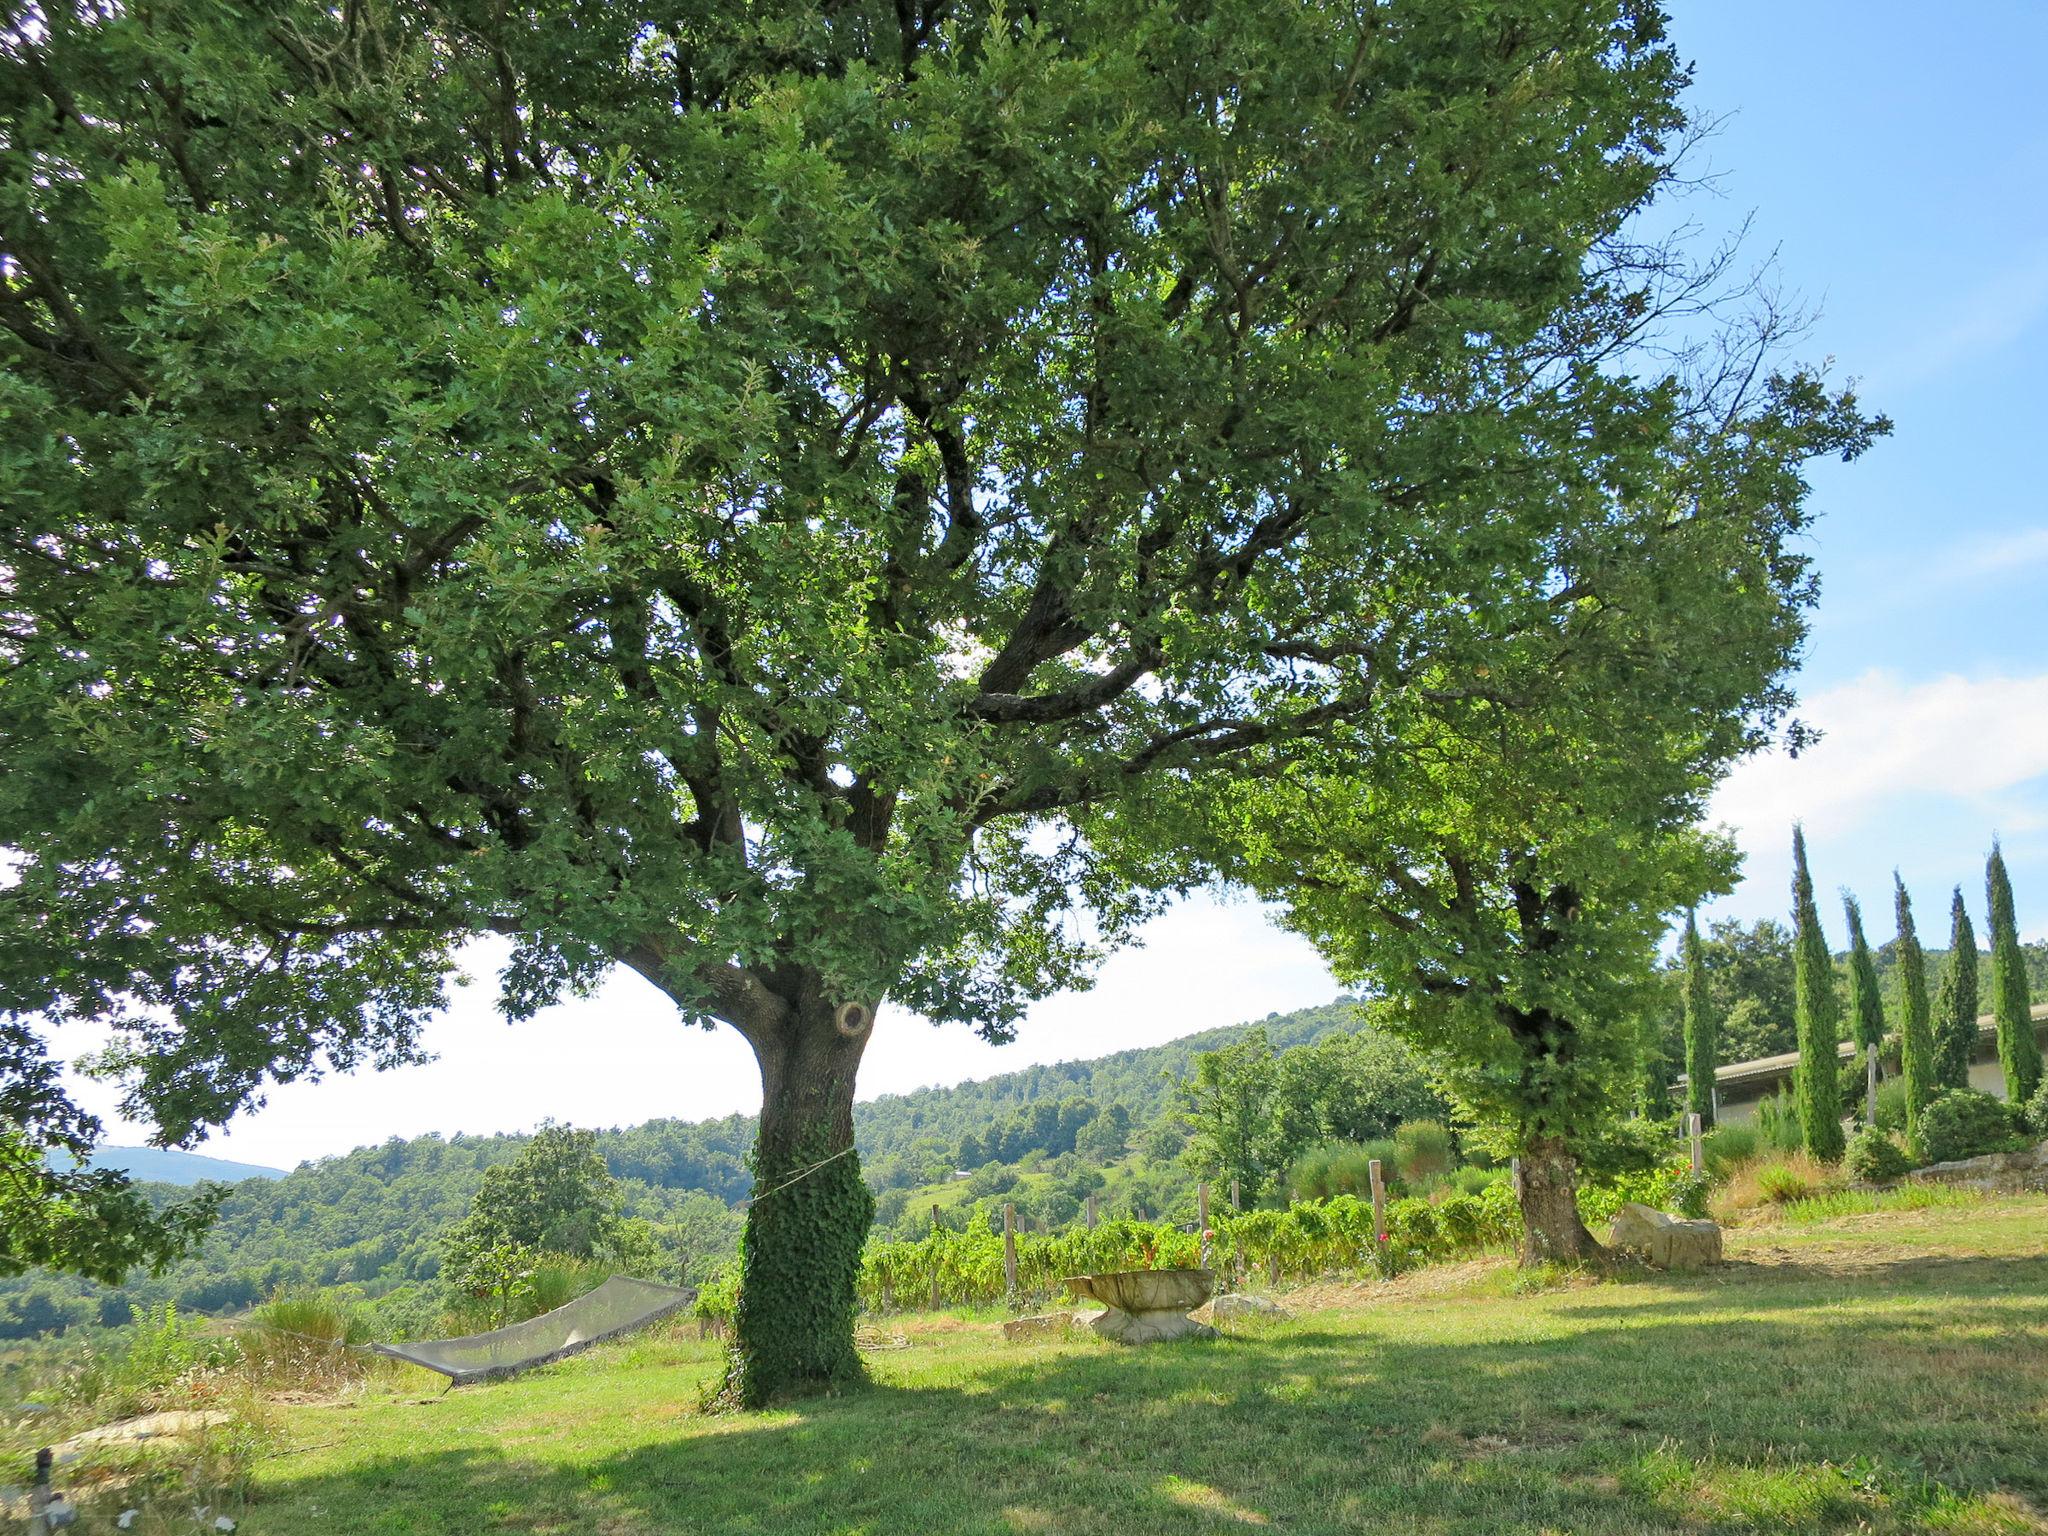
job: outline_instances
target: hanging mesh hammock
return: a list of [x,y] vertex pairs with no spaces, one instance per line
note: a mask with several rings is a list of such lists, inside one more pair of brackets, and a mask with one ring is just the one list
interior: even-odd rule
[[694,1300],[693,1293],[655,1282],[615,1275],[584,1295],[553,1311],[488,1332],[441,1340],[372,1345],[375,1352],[419,1365],[449,1377],[452,1385],[509,1375],[565,1357],[673,1314]]

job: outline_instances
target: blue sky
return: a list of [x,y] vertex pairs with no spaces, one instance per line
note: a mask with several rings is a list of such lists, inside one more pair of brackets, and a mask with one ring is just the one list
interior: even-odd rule
[[[1960,881],[1982,928],[1984,854],[1994,831],[2003,837],[2026,935],[2048,934],[2048,506],[2038,469],[2048,438],[2038,419],[2048,399],[2048,118],[2037,110],[2040,60],[2048,56],[2048,5],[2018,0],[1952,9],[1823,0],[1689,0],[1674,6],[1673,38],[1697,68],[1693,110],[1724,119],[1703,157],[1720,179],[1685,209],[1709,240],[1751,218],[1750,255],[1772,256],[1783,292],[1819,310],[1801,355],[1828,358],[1897,424],[1894,436],[1853,467],[1823,466],[1815,477],[1823,602],[1801,675],[1802,715],[1828,735],[1797,763],[1771,755],[1739,768],[1715,803],[1749,855],[1745,884],[1713,911],[1747,920],[1785,913],[1790,822],[1805,819],[1819,888],[1853,887],[1871,911],[1873,938],[1889,936],[1890,871],[1898,866],[1915,896],[1924,937],[1945,939],[1948,888]],[[509,1028],[492,1016],[487,980],[428,1032],[440,1061],[397,1073],[290,1086],[208,1146],[221,1155],[284,1165],[398,1134],[525,1129],[547,1116],[598,1125],[753,1111],[760,1095],[750,1057],[735,1035],[685,1030],[645,984],[620,976],[596,998]],[[865,1096],[1120,1049],[1331,998],[1336,989],[1313,952],[1246,905],[1197,900],[1157,921],[1144,948],[1113,958],[1093,992],[1047,1001],[1004,1049],[885,1010],[862,1076]]]

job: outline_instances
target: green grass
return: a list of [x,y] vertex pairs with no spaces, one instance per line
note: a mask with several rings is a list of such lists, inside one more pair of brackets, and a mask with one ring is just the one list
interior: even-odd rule
[[874,1352],[872,1389],[754,1417],[701,1415],[697,1392],[716,1367],[711,1347],[680,1331],[605,1350],[502,1384],[437,1396],[424,1374],[414,1392],[278,1410],[271,1452],[258,1462],[244,1529],[257,1536],[327,1533],[905,1533],[1188,1533],[1264,1527],[1295,1532],[1514,1533],[2043,1531],[2048,1478],[2048,1200],[2015,1199],[1897,1213],[1886,1250],[1864,1216],[1736,1236],[1732,1265],[1706,1276],[1512,1290],[1490,1274],[1448,1291],[1430,1275],[1227,1340],[1124,1351],[1091,1339],[1007,1346],[989,1323],[894,1321],[911,1345]]
[[1940,1184],[1904,1184],[1888,1189],[1841,1189],[1794,1201],[1785,1206],[1781,1215],[1785,1221],[1804,1224],[1823,1222],[1851,1216],[1952,1207],[1969,1207],[1981,1203],[1982,1197],[1974,1192]]

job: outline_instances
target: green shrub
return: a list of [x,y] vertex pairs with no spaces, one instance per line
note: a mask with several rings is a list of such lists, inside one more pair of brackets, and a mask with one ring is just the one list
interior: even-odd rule
[[1601,1227],[1611,1220],[1623,1204],[1637,1203],[1696,1219],[1707,1215],[1708,1182],[1692,1173],[1689,1159],[1670,1161],[1644,1172],[1622,1174],[1588,1183],[1580,1188],[1578,1202],[1582,1220],[1590,1227]]
[[1399,1192],[1403,1187],[1397,1163],[1398,1147],[1390,1138],[1364,1142],[1328,1142],[1307,1150],[1292,1164],[1286,1176],[1287,1194],[1296,1201],[1327,1200],[1342,1195],[1370,1197],[1370,1163],[1376,1159],[1382,1163],[1382,1178],[1390,1192]]
[[2026,1144],[2025,1124],[2018,1106],[1974,1090],[1950,1088],[1933,1096],[1921,1117],[1921,1151],[1927,1162],[1936,1163],[2022,1149]]
[[1894,1075],[1881,1082],[1878,1089],[1877,1111],[1875,1123],[1878,1129],[1904,1134],[1907,1121],[1907,1102],[1906,1087],[1903,1077]]
[[1478,1196],[1490,1187],[1507,1184],[1508,1176],[1507,1170],[1495,1167],[1480,1167],[1467,1165],[1453,1170],[1446,1180],[1446,1186],[1457,1195]]
[[1759,1170],[1756,1179],[1758,1190],[1768,1202],[1781,1205],[1811,1197],[1817,1192],[1818,1185],[1802,1171],[1779,1162]]
[[1441,1123],[1431,1120],[1416,1120],[1403,1123],[1395,1130],[1396,1162],[1403,1183],[1412,1189],[1425,1189],[1441,1179],[1450,1172],[1453,1162],[1452,1144],[1449,1130]]
[[1798,1150],[1802,1144],[1802,1132],[1795,1097],[1782,1085],[1779,1092],[1758,1102],[1754,1125],[1761,1148],[1769,1152],[1783,1153]]
[[2025,1114],[2029,1134],[2037,1138],[2048,1138],[2048,1078],[2044,1078],[2027,1104]]
[[1709,1173],[1717,1178],[1725,1177],[1727,1170],[1736,1164],[1745,1162],[1756,1156],[1760,1148],[1760,1138],[1755,1126],[1744,1124],[1719,1125],[1703,1137],[1703,1152]]
[[1866,1184],[1888,1183],[1902,1177],[1911,1165],[1909,1157],[1901,1146],[1886,1132],[1872,1126],[1859,1131],[1850,1141],[1845,1154],[1844,1167],[1851,1178]]

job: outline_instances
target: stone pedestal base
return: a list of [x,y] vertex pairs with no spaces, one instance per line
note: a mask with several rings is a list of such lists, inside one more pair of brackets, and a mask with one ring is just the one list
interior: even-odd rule
[[1171,1310],[1146,1311],[1133,1313],[1111,1308],[1092,1320],[1090,1326],[1101,1337],[1128,1344],[1151,1343],[1186,1337],[1215,1338],[1217,1334],[1215,1329],[1194,1320],[1183,1312]]

